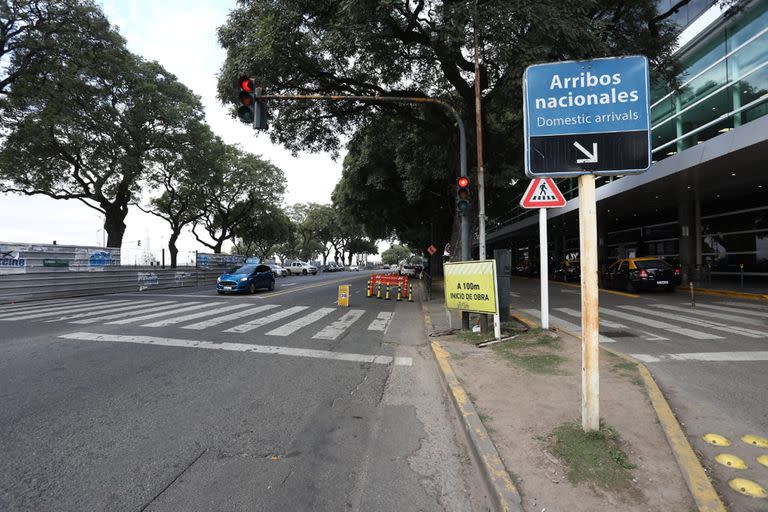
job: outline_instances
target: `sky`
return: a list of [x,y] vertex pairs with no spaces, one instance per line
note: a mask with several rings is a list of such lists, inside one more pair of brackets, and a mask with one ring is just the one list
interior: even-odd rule
[[[260,155],[284,170],[287,181],[286,204],[310,202],[329,203],[332,191],[340,176],[342,157],[335,162],[329,154],[301,154],[295,157],[282,147],[271,143],[267,134],[259,132],[229,116],[228,110],[216,97],[216,76],[225,58],[225,51],[217,44],[216,29],[225,23],[229,11],[235,7],[235,0],[101,0],[100,4],[113,25],[117,25],[132,52],[158,62],[201,97],[209,125],[226,143],[239,144],[244,150]],[[54,240],[63,245],[102,245],[105,238],[102,229],[104,216],[76,200],[67,201],[28,196],[0,195],[3,213],[0,217],[0,242],[50,243]],[[160,248],[167,245],[169,230],[166,222],[132,207],[127,217],[123,248],[123,261],[130,263],[148,249],[159,258]],[[208,251],[187,231],[178,242],[180,265],[196,250]]]

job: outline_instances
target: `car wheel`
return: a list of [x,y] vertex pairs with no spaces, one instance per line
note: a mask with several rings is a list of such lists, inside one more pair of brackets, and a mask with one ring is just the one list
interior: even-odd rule
[[287,278],[287,274],[288,273],[282,275],[283,278]]
[[664,288],[664,291],[670,293],[675,291],[676,286],[668,286]]
[[631,281],[627,281],[626,287],[626,291],[630,293],[634,293],[636,291],[636,287],[635,286]]
[[256,292],[256,288],[254,283],[251,283],[248,290],[250,294],[255,294]]
[[306,269],[303,269],[302,272],[303,275],[307,275],[308,273]]
[[270,291],[274,291],[275,287],[275,281],[273,280],[271,280],[268,289]]
[[218,290],[217,289],[217,293],[221,295],[224,295],[224,291]]
[[316,271],[311,274],[313,275],[317,275],[317,272]]

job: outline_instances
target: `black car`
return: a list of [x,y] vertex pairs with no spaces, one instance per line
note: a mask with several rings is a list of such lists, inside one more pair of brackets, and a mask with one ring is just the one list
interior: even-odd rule
[[553,279],[558,281],[567,282],[576,282],[580,281],[580,261],[566,260],[556,267],[553,273]]
[[605,273],[603,277],[603,287],[623,289],[629,292],[640,290],[661,289],[672,291],[681,283],[680,269],[674,267],[662,259],[655,257],[643,257],[639,258],[629,258],[616,261]]

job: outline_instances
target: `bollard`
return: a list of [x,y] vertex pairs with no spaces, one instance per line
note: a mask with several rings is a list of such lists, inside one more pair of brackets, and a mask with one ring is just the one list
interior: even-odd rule
[[372,292],[371,281],[370,278],[367,282],[366,295],[368,298],[372,297]]
[[377,299],[381,299],[382,298],[381,287],[381,283],[378,283],[377,292]]
[[413,295],[412,284],[409,283],[408,302],[413,302]]
[[397,301],[401,301],[402,300],[401,289],[401,285],[398,285],[397,297],[396,299]]
[[693,282],[691,281],[690,280],[689,284],[691,299],[691,307],[692,309],[695,308],[695,302],[694,295]]
[[386,293],[385,300],[390,300],[390,288],[389,284],[387,284],[386,289]]

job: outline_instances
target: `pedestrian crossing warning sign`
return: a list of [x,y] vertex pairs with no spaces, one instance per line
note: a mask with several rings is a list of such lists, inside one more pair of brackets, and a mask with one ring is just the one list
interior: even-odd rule
[[566,200],[551,178],[537,178],[532,180],[522,197],[520,203],[521,207],[526,208],[545,208],[562,207],[566,205]]
[[349,307],[349,293],[350,285],[340,285],[338,293],[338,306],[343,307]]

